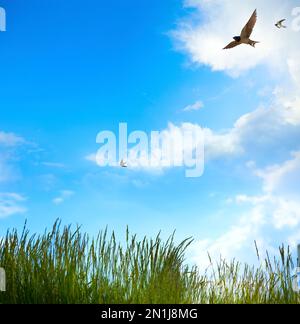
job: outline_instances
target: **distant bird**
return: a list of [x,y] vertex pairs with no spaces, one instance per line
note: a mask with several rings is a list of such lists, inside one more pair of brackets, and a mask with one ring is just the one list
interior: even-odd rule
[[287,20],[285,19],[283,19],[279,21],[275,24],[276,27],[280,29],[282,28],[286,28],[288,27],[282,24]]
[[127,168],[128,167],[126,162],[122,159],[120,163],[120,166],[123,168]]
[[241,32],[240,36],[237,36],[233,37],[234,41],[228,44],[224,49],[230,49],[242,44],[247,44],[252,46],[253,48],[259,42],[251,40],[250,37],[253,31],[255,25],[257,21],[257,10],[255,10],[252,15],[250,19]]

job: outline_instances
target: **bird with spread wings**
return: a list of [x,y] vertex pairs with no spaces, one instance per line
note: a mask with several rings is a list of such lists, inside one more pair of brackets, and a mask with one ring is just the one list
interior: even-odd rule
[[283,28],[288,28],[283,24],[286,20],[287,19],[283,19],[279,21],[275,24],[276,27],[280,29]]
[[233,41],[227,45],[224,49],[230,49],[242,44],[247,44],[253,46],[251,47],[255,47],[255,44],[259,43],[259,42],[251,40],[250,37],[252,33],[254,28],[257,21],[257,10],[255,10],[252,15],[251,17],[245,26],[242,30],[240,36],[236,36],[232,38],[235,40]]

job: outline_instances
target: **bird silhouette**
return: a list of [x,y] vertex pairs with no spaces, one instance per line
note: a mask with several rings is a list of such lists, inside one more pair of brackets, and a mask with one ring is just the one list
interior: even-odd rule
[[283,19],[279,21],[275,24],[276,27],[280,29],[283,28],[287,28],[284,24],[283,26],[283,22],[287,21],[285,20],[287,19]]
[[252,15],[248,22],[242,30],[240,36],[237,36],[233,37],[234,41],[230,43],[224,48],[222,49],[229,49],[233,48],[242,44],[247,44],[253,47],[259,42],[251,40],[250,37],[253,31],[255,25],[257,21],[257,10],[255,10]]

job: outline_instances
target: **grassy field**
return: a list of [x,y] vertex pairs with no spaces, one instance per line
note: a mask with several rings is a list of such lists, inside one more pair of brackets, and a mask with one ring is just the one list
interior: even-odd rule
[[231,262],[222,261],[211,269],[209,274],[200,274],[197,268],[185,265],[185,252],[192,241],[190,238],[178,245],[174,245],[174,236],[164,243],[158,235],[154,240],[146,239],[139,241],[127,231],[126,245],[118,243],[114,234],[110,235],[105,231],[100,233],[97,238],[91,239],[78,228],[74,230],[69,226],[62,228],[57,221],[52,230],[39,236],[31,236],[26,226],[21,234],[11,229],[0,242],[0,266],[6,269],[7,283],[7,291],[0,294],[0,303],[94,303],[154,303],[173,303],[178,304],[197,303],[300,303],[299,294],[293,292],[291,278],[291,257],[288,250],[280,249],[281,260],[271,260],[268,257],[260,268],[256,268],[241,264],[235,261]]

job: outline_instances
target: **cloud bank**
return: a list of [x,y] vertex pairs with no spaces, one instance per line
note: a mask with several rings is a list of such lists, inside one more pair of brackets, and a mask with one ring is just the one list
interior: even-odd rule
[[[244,155],[253,162],[248,163],[249,170],[261,185],[261,189],[256,196],[250,196],[243,193],[235,197],[230,197],[227,201],[242,207],[245,212],[234,224],[218,237],[201,240],[194,245],[192,253],[193,259],[201,266],[208,266],[207,250],[215,259],[221,255],[226,258],[239,258],[248,262],[251,254],[255,258],[254,239],[262,251],[268,249],[271,253],[275,251],[276,245],[282,242],[295,246],[300,240],[300,206],[299,202],[300,188],[300,73],[300,29],[296,29],[300,19],[292,15],[299,3],[291,0],[283,2],[278,0],[254,1],[186,0],[185,6],[194,9],[193,13],[181,21],[172,35],[178,49],[188,56],[192,64],[207,66],[213,71],[221,71],[235,78],[263,69],[266,82],[278,84],[270,94],[269,106],[256,107],[253,111],[240,117],[231,129],[220,131],[205,128],[205,149],[209,160],[229,156],[234,157]],[[258,20],[252,39],[260,41],[256,49],[246,46],[241,46],[229,51],[222,50],[232,37],[238,34],[256,7],[258,11]],[[289,155],[284,160],[268,166],[258,167],[256,161],[269,154],[271,158],[275,151],[282,151]],[[275,22],[284,17],[287,18],[287,30],[279,30],[274,26]]]
[[[272,69],[276,68],[276,73],[278,73],[278,65],[283,73],[289,65],[289,60],[294,63],[299,55],[299,31],[294,27],[296,17],[292,15],[292,11],[297,5],[296,1],[288,0],[284,2],[277,0],[271,0],[262,1],[258,0],[246,1],[234,0],[230,1],[216,0],[186,0],[184,6],[195,9],[193,16],[187,18],[180,22],[177,30],[173,32],[173,36],[177,42],[177,48],[187,53],[193,63],[210,66],[215,71],[224,71],[236,76],[259,65],[266,65]],[[240,46],[230,51],[223,51],[222,48],[230,42],[233,36],[238,35],[256,7],[258,11],[258,21],[253,33],[252,38],[261,42],[257,48],[253,49],[247,46]],[[287,18],[288,29],[283,31],[276,28],[274,25],[282,16]],[[281,65],[284,60],[285,64]]]

